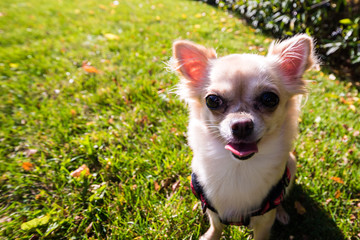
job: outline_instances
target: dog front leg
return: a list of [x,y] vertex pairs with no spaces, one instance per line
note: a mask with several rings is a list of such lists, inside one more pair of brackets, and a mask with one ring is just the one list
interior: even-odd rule
[[220,221],[220,220],[217,214],[208,209],[207,208],[207,212],[211,226],[210,224],[210,227],[205,234],[201,236],[200,240],[216,240],[220,239],[224,226]]
[[276,209],[274,209],[263,215],[251,218],[251,222],[250,223],[254,231],[254,240],[265,240],[269,239],[271,229],[276,217]]

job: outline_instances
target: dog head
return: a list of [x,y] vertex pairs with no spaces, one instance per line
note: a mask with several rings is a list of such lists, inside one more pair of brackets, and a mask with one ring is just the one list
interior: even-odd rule
[[188,41],[181,40],[174,43],[173,52],[174,67],[182,76],[179,86],[179,96],[189,103],[191,113],[190,118],[195,118],[204,124],[211,135],[221,140],[227,150],[231,151],[234,157],[243,160],[251,158],[258,150],[258,144],[261,140],[277,131],[282,124],[289,110],[287,102],[295,95],[305,93],[305,83],[302,79],[303,73],[315,63],[312,38],[306,35],[298,35],[285,41],[274,43],[270,46],[267,57],[253,54],[234,54],[223,57],[217,58],[215,51]]

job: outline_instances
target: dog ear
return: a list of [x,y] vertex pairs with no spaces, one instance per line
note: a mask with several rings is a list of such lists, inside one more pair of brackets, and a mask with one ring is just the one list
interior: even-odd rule
[[305,34],[300,34],[279,43],[274,43],[270,46],[268,56],[276,58],[276,62],[279,64],[278,69],[280,73],[284,80],[285,84],[291,92],[298,93],[303,93],[305,90],[305,83],[302,79],[302,76],[305,71],[310,68],[316,63],[316,59],[314,55],[313,44],[313,39]]
[[189,81],[188,83],[193,87],[200,87],[204,82],[207,76],[207,72],[210,59],[216,58],[216,52],[212,49],[208,49],[203,46],[194,43],[190,41],[180,40],[173,43],[173,61],[175,65],[174,68],[185,78]]

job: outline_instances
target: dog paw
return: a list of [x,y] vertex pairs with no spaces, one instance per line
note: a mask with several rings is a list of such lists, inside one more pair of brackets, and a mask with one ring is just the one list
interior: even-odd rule
[[214,237],[204,234],[206,235],[202,235],[199,239],[200,240],[209,240],[218,239],[216,238],[212,238]]
[[276,219],[281,223],[284,225],[287,225],[289,223],[290,219],[290,217],[281,205],[280,204],[277,208]]
[[214,231],[213,229],[209,229],[205,234],[201,236],[199,240],[219,240],[221,237],[221,231]]

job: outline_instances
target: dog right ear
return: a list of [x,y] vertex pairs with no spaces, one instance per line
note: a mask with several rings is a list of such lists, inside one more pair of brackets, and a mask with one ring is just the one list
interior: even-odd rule
[[314,53],[313,44],[314,46],[313,40],[311,37],[305,34],[300,34],[293,37],[278,43],[274,43],[270,46],[268,56],[275,58],[278,63],[279,67],[279,71],[283,77],[284,83],[290,92],[297,93],[305,93],[305,81],[302,80],[302,76],[305,71],[310,68],[317,63],[317,60]]
[[173,43],[173,48],[174,68],[185,78],[190,82],[187,83],[196,88],[202,86],[207,76],[207,72],[210,59],[216,59],[216,53],[214,49],[209,49],[202,46],[186,40],[179,40]]

